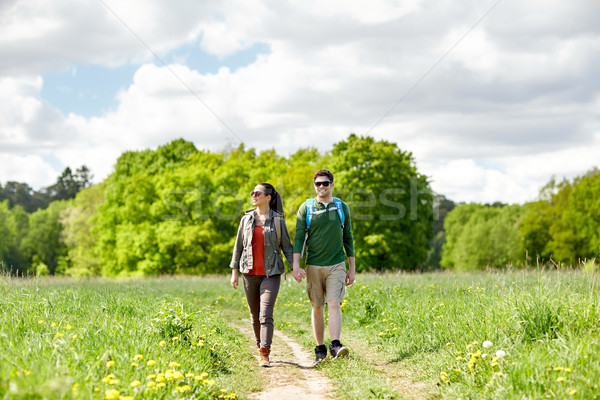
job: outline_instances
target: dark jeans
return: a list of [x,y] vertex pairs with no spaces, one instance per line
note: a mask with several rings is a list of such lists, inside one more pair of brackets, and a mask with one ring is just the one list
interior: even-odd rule
[[243,275],[245,293],[251,316],[251,320],[257,345],[270,349],[272,341],[274,328],[273,319],[273,312],[280,285],[280,275],[271,276]]

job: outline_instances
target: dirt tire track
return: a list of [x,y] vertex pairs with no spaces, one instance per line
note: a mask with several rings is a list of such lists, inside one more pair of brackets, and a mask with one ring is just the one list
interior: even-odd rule
[[418,380],[406,369],[399,363],[391,361],[375,351],[367,345],[359,338],[353,335],[346,334],[346,344],[356,351],[376,370],[386,377],[387,383],[396,390],[396,391],[403,399],[410,400],[416,400],[433,399],[437,398],[428,383]]
[[[275,330],[270,358],[272,367],[260,368],[261,374],[267,382],[263,391],[249,394],[248,399],[255,400],[330,400],[332,389],[330,381],[318,370],[313,368],[313,361],[314,355],[281,331]],[[250,321],[245,321],[232,325],[245,335],[253,349],[258,363],[259,358],[258,351],[255,347],[254,336],[250,326]]]

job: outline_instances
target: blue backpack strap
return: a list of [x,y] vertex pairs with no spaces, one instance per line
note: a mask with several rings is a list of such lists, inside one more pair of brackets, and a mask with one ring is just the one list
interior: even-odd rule
[[341,223],[342,228],[344,228],[345,220],[345,215],[342,206],[342,201],[338,198],[333,197],[334,201]]
[[307,230],[310,229],[311,222],[313,211],[314,213],[314,198],[310,198],[306,200],[306,224]]

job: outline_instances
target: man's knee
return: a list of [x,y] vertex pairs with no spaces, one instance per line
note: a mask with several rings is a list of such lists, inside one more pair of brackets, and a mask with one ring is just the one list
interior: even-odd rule
[[331,300],[327,302],[328,309],[331,310],[336,310],[341,308],[341,305],[339,301],[335,300]]

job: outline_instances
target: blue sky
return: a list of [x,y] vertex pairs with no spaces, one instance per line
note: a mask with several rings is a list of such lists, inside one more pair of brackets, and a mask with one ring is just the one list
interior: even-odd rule
[[[118,106],[117,93],[133,84],[133,75],[141,65],[126,65],[115,67],[99,65],[78,64],[70,66],[67,70],[42,75],[44,81],[41,96],[64,114],[74,113],[86,117],[98,117],[110,110],[115,110]],[[257,43],[247,49],[243,49],[225,57],[220,57],[204,52],[197,43],[184,45],[174,50],[169,54],[153,61],[156,65],[182,63],[202,74],[216,74],[221,67],[226,67],[233,71],[239,68],[252,64],[259,54],[268,54],[270,50],[267,44]]]
[[570,179],[600,165],[600,81],[596,79],[600,64],[600,3],[595,0],[510,2],[506,0],[437,2],[432,0],[372,0],[367,8],[361,0],[314,1],[232,0],[228,2],[185,0],[174,3],[151,0],[123,2],[86,0],[11,0],[0,5],[0,183],[15,179],[38,189],[52,184],[65,167],[89,166],[98,183],[111,173],[118,156],[125,151],[151,149],[182,137],[200,148],[216,151],[241,144],[259,150],[275,148],[283,156],[309,146],[326,152],[353,133],[390,141],[413,154],[419,170],[429,176],[434,190],[456,201],[523,203],[535,199],[540,188],[553,177]]

